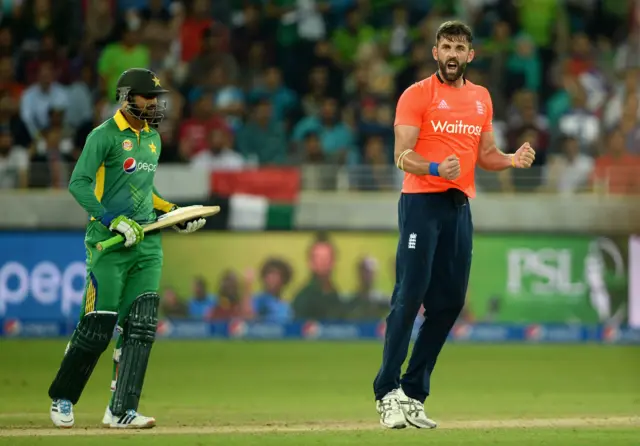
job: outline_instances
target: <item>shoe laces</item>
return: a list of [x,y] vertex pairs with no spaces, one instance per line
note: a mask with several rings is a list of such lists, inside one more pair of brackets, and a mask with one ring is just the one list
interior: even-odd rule
[[399,402],[396,396],[395,395],[391,395],[389,396],[385,396],[381,401],[381,409],[386,412],[390,411],[399,410],[400,410],[400,407]]
[[408,402],[409,409],[407,411],[410,415],[414,416],[414,417],[419,415],[424,412],[424,405],[419,401],[415,399],[411,398],[407,398]]
[[67,416],[71,414],[72,406],[71,402],[67,400],[59,400],[58,403],[59,409],[62,414]]

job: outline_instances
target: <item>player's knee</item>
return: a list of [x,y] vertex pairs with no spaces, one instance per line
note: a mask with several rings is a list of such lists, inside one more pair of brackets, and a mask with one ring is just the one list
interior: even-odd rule
[[125,342],[136,341],[144,343],[154,343],[158,320],[159,295],[156,293],[148,292],[137,297],[133,303],[126,319],[124,330],[125,336]]
[[75,331],[71,344],[80,349],[94,353],[102,353],[108,346],[112,338],[117,319],[117,312],[93,312],[85,314],[80,321]]

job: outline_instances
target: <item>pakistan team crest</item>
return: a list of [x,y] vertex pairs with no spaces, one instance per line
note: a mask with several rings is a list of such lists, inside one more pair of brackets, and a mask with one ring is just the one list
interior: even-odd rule
[[127,139],[122,142],[122,149],[126,151],[131,151],[133,147],[132,141]]

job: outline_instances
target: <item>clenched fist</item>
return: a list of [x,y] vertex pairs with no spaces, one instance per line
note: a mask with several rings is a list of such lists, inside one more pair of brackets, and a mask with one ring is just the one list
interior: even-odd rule
[[438,172],[441,177],[447,180],[454,180],[459,177],[461,172],[460,165],[458,158],[454,155],[451,155],[438,165]]
[[525,142],[516,152],[513,159],[514,167],[519,168],[530,168],[535,159],[535,152],[528,142]]

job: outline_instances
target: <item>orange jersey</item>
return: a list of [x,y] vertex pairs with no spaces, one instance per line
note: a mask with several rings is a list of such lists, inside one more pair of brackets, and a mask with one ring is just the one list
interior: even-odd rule
[[452,188],[458,188],[471,198],[475,197],[475,170],[481,133],[492,132],[492,120],[493,108],[489,92],[486,88],[476,85],[466,80],[461,88],[453,87],[441,81],[439,75],[435,74],[408,87],[401,96],[397,105],[395,125],[405,125],[419,127],[420,131],[414,150],[428,161],[440,163],[453,154],[459,158],[461,173],[457,180],[449,181],[437,176],[421,176],[405,173],[402,192],[407,193],[442,192]]

